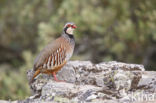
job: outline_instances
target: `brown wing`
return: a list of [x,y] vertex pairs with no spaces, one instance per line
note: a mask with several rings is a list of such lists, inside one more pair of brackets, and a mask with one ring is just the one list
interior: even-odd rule
[[66,58],[65,53],[65,49],[64,48],[60,46],[57,50],[52,53],[51,54],[48,58],[47,57],[43,65],[42,64],[42,68],[49,69],[53,69],[58,66],[64,63],[65,61],[65,56]]
[[35,60],[34,65],[34,71],[35,71],[40,68],[43,69],[53,69],[57,66],[64,63],[65,62],[66,54],[65,56],[66,50],[65,43],[66,45],[64,38],[61,38],[61,37],[57,39],[53,42],[52,42],[43,49],[40,53]]

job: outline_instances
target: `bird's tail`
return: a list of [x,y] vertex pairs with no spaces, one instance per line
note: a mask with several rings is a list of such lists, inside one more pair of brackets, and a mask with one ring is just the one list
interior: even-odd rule
[[33,73],[30,80],[29,79],[29,84],[33,83],[34,82],[34,78],[39,74],[40,74],[40,69],[39,69],[35,71],[33,71]]

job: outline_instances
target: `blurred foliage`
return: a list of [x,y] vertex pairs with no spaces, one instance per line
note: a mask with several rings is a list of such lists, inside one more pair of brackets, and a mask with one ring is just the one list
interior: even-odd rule
[[28,83],[26,77],[26,70],[33,68],[33,61],[36,56],[39,52],[48,42],[53,40],[59,36],[65,23],[69,21],[73,21],[79,27],[75,32],[76,43],[76,47],[74,53],[73,60],[90,60],[95,63],[105,61],[115,60],[124,62],[144,64],[145,68],[149,70],[156,70],[156,49],[156,0],[89,0],[17,0],[12,2],[9,0],[1,0],[0,3],[0,99],[23,99],[30,95]]

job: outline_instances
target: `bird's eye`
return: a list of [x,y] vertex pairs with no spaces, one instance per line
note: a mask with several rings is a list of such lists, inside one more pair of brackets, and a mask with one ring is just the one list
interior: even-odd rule
[[68,24],[67,27],[71,27],[71,24]]
[[78,27],[75,25],[71,25],[71,27],[75,29],[76,28]]
[[74,25],[71,25],[72,28],[74,28]]

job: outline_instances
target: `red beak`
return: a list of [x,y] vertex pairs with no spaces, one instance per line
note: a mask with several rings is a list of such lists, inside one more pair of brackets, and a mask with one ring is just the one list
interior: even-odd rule
[[78,27],[75,25],[70,26],[75,29]]

